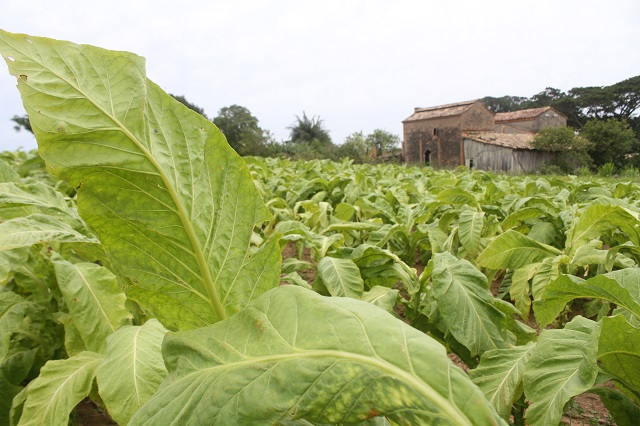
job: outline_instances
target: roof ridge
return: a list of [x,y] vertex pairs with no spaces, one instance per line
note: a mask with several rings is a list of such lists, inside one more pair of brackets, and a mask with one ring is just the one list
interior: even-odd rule
[[414,112],[432,111],[433,110],[444,109],[454,107],[458,107],[467,105],[471,105],[478,101],[479,101],[479,99],[476,99],[468,101],[446,104],[437,106],[427,107],[416,107],[414,108]]
[[496,124],[512,120],[523,119],[527,119],[534,118],[543,113],[547,111],[552,110],[561,115],[563,115],[556,110],[551,106],[544,106],[546,107],[531,108],[513,111],[496,113],[494,119]]

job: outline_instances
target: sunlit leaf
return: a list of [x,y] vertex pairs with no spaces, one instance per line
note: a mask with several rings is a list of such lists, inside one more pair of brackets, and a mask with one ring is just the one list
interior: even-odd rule
[[233,314],[268,289],[278,285],[280,255],[276,238],[268,240],[264,248],[253,255],[248,249],[254,226],[270,217],[244,163],[227,144],[221,132],[208,120],[185,107],[145,77],[145,59],[130,53],[110,51],[86,45],[4,32],[0,34],[0,50],[12,74],[18,78],[18,87],[39,145],[39,153],[46,162],[48,171],[77,188],[78,211],[102,242],[117,272],[132,279],[135,285],[127,290],[128,295],[172,328],[188,328],[210,324]]
[[130,418],[155,392],[162,381],[166,378],[167,374],[161,355],[161,347],[162,341],[167,331],[158,321],[152,319],[141,326],[124,326],[107,338],[107,346],[105,359],[97,369],[97,379],[100,394],[112,418],[120,424],[127,424]]
[[509,230],[495,238],[491,242],[480,254],[477,260],[478,265],[494,269],[516,269],[524,266],[528,264],[539,262],[543,259],[561,254],[561,252],[553,247],[539,243],[516,231]]
[[469,372],[471,379],[485,394],[487,398],[505,420],[509,420],[512,404],[521,397],[523,390],[522,383],[525,365],[536,344],[531,342],[526,345],[514,347],[507,349],[498,349],[485,352],[482,356],[478,367]]
[[131,425],[152,425],[170,418],[177,424],[196,423],[271,424],[282,419],[305,419],[314,423],[350,423],[381,415],[401,424],[430,424],[434,422],[484,425],[503,424],[476,386],[447,358],[443,347],[427,336],[368,303],[348,298],[326,298],[296,286],[284,286],[266,293],[251,306],[232,318],[206,328],[169,334],[162,348],[169,372],[168,378],[151,400],[131,419]]
[[98,365],[103,360],[103,355],[91,352],[84,352],[71,358],[49,362],[42,368],[39,376],[27,387],[27,398],[23,408],[23,413],[20,419],[20,425],[30,426],[53,425],[67,426],[69,420],[69,416],[74,407],[90,393],[95,376],[95,371]]
[[469,350],[472,356],[491,349],[498,349],[506,347],[504,340],[505,336],[502,325],[505,315],[494,306],[492,297],[486,277],[466,260],[460,260],[449,253],[436,253],[433,258],[434,266],[432,277],[434,298],[443,321],[446,326],[446,331]]
[[564,329],[545,330],[541,333],[536,345],[525,364],[524,379],[524,389],[525,395],[530,404],[526,412],[526,418],[529,424],[536,426],[555,425],[559,423],[563,413],[565,404],[573,397],[587,391],[595,382],[598,372],[596,359],[601,328],[599,324],[578,316],[568,323]]

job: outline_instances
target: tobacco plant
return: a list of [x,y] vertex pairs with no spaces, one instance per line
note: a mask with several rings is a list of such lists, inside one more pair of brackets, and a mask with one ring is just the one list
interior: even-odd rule
[[[79,220],[73,209],[64,218],[27,210],[24,216],[5,221],[3,253],[45,242],[53,244],[47,255],[61,293],[61,323],[65,324],[65,347],[69,357],[46,362],[35,379],[14,397],[10,413],[2,406],[4,423],[33,424],[66,424],[74,405],[87,396],[103,401],[112,417],[121,424],[224,424],[323,423],[472,424],[483,425],[504,423],[476,385],[450,362],[442,345],[372,304],[346,297],[324,297],[298,286],[279,286],[280,264],[279,236],[273,233],[257,246],[254,231],[271,218],[243,160],[229,147],[220,131],[209,121],[178,103],[146,77],[144,59],[134,54],[1,31],[0,51],[15,78],[48,171],[74,188]],[[17,387],[22,376],[5,378]]]

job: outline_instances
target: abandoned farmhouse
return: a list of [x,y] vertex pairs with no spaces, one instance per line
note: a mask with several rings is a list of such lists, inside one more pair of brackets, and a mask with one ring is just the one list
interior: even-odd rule
[[552,154],[532,149],[531,143],[536,133],[546,127],[566,126],[567,118],[551,107],[538,108],[505,113],[493,113],[479,100],[471,101],[426,108],[415,108],[414,113],[403,121],[404,135],[402,149],[404,160],[409,163],[419,163],[433,166],[454,167],[460,165],[478,169],[511,172],[532,172],[537,170],[541,164],[550,160]]

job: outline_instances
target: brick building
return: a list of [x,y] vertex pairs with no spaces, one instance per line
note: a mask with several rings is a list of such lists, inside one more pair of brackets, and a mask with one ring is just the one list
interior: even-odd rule
[[536,133],[545,127],[566,126],[566,117],[550,107],[495,114],[491,111],[479,100],[471,101],[426,108],[415,108],[413,114],[403,121],[404,136],[402,147],[403,156],[406,162],[443,167],[452,167],[463,165],[473,168],[511,172],[531,172],[537,170],[541,164],[551,159],[551,154],[534,150],[530,145]]

